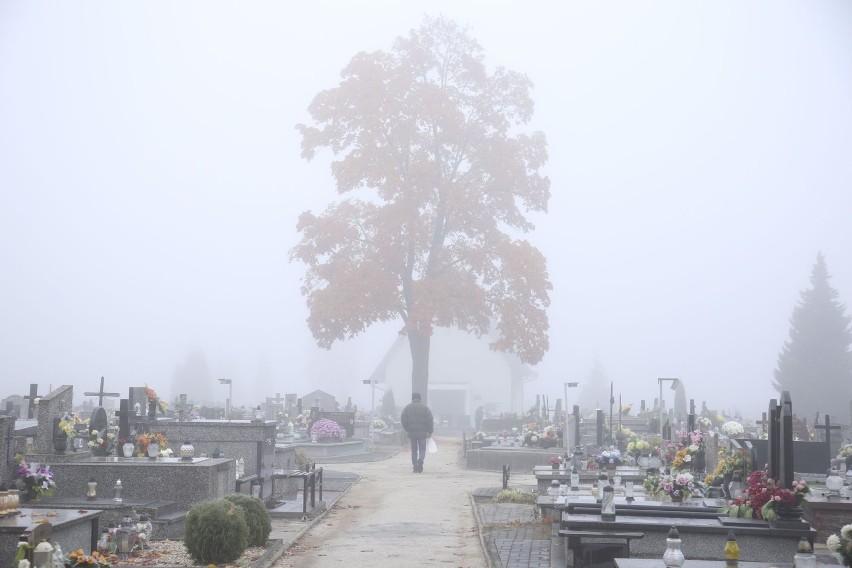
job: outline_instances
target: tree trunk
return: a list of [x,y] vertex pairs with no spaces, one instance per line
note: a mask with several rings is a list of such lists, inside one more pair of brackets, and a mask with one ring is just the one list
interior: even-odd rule
[[412,393],[420,393],[424,404],[427,404],[429,355],[431,336],[427,335],[419,335],[409,332],[408,334],[409,344],[412,360]]

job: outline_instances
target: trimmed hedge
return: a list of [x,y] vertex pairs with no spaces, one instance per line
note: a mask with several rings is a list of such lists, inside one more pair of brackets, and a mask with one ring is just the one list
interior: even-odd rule
[[249,529],[248,540],[248,546],[266,546],[271,529],[271,518],[263,502],[257,497],[236,493],[225,497],[226,500],[235,504],[242,508]]
[[202,564],[226,564],[234,561],[242,555],[248,545],[249,528],[242,507],[224,498],[195,504],[187,514],[185,525],[184,545],[195,562]]

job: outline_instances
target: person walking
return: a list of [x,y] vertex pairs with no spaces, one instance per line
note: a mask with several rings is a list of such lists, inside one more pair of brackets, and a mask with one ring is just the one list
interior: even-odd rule
[[403,409],[401,416],[401,423],[404,430],[408,433],[410,441],[412,463],[414,473],[422,473],[426,452],[427,439],[432,435],[434,427],[434,420],[431,410],[422,402],[420,393],[412,393],[412,402]]

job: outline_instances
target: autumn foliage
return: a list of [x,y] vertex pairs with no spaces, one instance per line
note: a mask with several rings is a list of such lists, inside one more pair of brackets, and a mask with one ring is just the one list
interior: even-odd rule
[[296,126],[302,135],[302,156],[311,160],[319,149],[330,149],[334,156],[331,169],[340,197],[319,214],[303,212],[297,226],[301,236],[290,257],[307,265],[302,291],[310,311],[308,324],[318,344],[327,348],[335,341],[353,337],[374,323],[400,319],[413,351],[415,388],[426,393],[429,339],[434,326],[455,327],[489,338],[492,348],[516,354],[523,362],[537,363],[548,349],[549,280],[544,256],[522,236],[534,227],[527,214],[547,211],[550,181],[538,171],[547,160],[545,135],[520,130],[532,117],[531,83],[526,76],[499,68],[489,74],[484,65],[482,49],[468,33],[446,18],[426,19],[421,27],[396,40],[389,52],[358,53],[342,71],[340,85],[317,94],[308,109],[314,124]]

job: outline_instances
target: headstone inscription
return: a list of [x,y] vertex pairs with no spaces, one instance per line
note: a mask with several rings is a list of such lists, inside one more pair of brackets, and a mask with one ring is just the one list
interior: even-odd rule
[[29,395],[22,397],[28,401],[27,419],[32,419],[35,414],[35,407],[37,399],[41,398],[41,395],[37,394],[38,390],[38,384],[30,384],[30,390]]
[[100,379],[100,384],[99,391],[95,392],[84,392],[83,394],[86,396],[98,396],[98,407],[103,407],[103,399],[106,397],[120,397],[120,393],[113,393],[104,391],[104,379],[103,375]]

